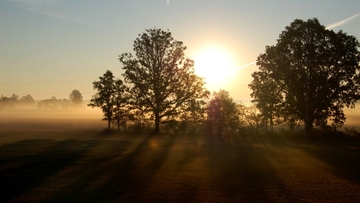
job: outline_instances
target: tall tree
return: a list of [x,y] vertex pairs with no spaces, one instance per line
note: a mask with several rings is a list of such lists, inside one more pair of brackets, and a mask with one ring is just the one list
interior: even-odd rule
[[136,98],[137,104],[147,111],[153,114],[155,125],[154,129],[155,133],[160,132],[160,122],[162,118],[172,116],[178,114],[178,109],[186,102],[206,97],[210,94],[203,88],[204,82],[200,77],[195,75],[193,66],[195,62],[185,57],[184,52],[186,48],[181,41],[175,41],[170,32],[159,29],[147,29],[146,32],[141,34],[134,42],[134,47],[135,57],[130,53],[125,53],[119,56],[119,60],[123,65],[125,81],[131,84],[132,92]]
[[117,102],[119,102],[119,98],[122,94],[121,90],[122,91],[126,89],[121,86],[124,86],[123,82],[119,79],[116,79],[111,71],[107,70],[103,75],[102,77],[99,77],[100,81],[94,81],[93,84],[93,88],[98,91],[97,92],[90,101],[91,102],[87,105],[93,107],[99,107],[103,110],[104,116],[103,120],[106,120],[108,123],[108,129],[112,128],[111,127],[111,121],[112,123],[114,113],[115,113]]
[[[310,132],[314,125],[319,126],[325,125],[329,119],[336,125],[342,125],[345,120],[345,116],[343,110],[344,107],[354,107],[356,102],[359,98],[360,88],[360,68],[359,64],[360,60],[359,43],[355,37],[348,35],[342,31],[336,33],[332,30],[327,29],[315,18],[305,21],[297,19],[281,33],[276,45],[274,46],[267,46],[265,52],[257,58],[258,71],[252,74],[254,80],[250,86],[253,91],[252,95],[258,103],[278,105],[277,111],[288,120],[299,120],[304,122],[306,132]],[[267,75],[263,78],[261,74]]]
[[207,112],[207,120],[209,129],[211,134],[214,130],[219,138],[225,129],[230,128],[228,129],[233,129],[237,127],[239,123],[239,112],[236,104],[231,97],[228,92],[224,90],[220,90],[219,92],[214,92],[213,97],[210,101],[208,105]]
[[282,96],[281,89],[275,80],[270,76],[270,72],[268,70],[264,70],[253,73],[252,75],[254,79],[249,85],[249,86],[252,91],[251,95],[254,99],[252,101],[255,105],[257,109],[261,112],[264,122],[266,128],[266,132],[271,131],[269,132],[273,132],[273,126],[276,120],[275,118],[280,117],[278,112],[282,109],[280,104],[282,100]]
[[70,93],[69,98],[69,99],[72,104],[75,108],[79,108],[83,103],[83,97],[80,91],[76,89],[75,89]]
[[115,125],[117,126],[117,130],[119,131],[121,126],[126,130],[126,126],[130,116],[130,106],[129,102],[131,97],[131,95],[129,95],[128,87],[124,84],[122,80],[118,79],[114,81],[114,89],[115,89],[113,97],[114,107],[114,114],[113,116]]

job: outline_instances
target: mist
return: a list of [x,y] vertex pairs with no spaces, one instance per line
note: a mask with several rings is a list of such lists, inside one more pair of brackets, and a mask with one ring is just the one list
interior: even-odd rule
[[2,135],[1,139],[6,140],[12,136],[12,139],[35,139],[37,138],[52,139],[61,138],[58,136],[54,136],[54,132],[61,133],[67,139],[70,134],[65,132],[98,132],[105,128],[106,123],[101,121],[102,113],[100,109],[94,109],[85,107],[80,109],[74,109],[42,110],[33,108],[11,109],[4,109],[0,111],[0,132]]

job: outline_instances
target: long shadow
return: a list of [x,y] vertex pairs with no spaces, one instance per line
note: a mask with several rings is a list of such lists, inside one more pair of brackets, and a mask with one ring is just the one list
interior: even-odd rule
[[51,197],[51,202],[69,202],[67,201],[76,202],[111,202],[118,191],[113,177],[116,172],[116,166],[119,161],[128,155],[127,151],[134,143],[127,140],[114,140],[110,141],[100,141],[98,148],[94,148],[91,154],[87,155],[81,168],[82,171],[76,171],[68,175],[73,176],[77,175],[76,182],[61,190],[60,190]]
[[[268,151],[265,147],[256,147],[252,144],[236,144],[230,145],[225,143],[225,144],[214,145],[209,147],[209,155],[208,166],[213,187],[214,193],[225,194],[218,200],[221,202],[275,202],[279,200],[291,202],[296,202],[291,191],[288,190],[282,180],[277,177],[275,170],[266,158]],[[268,193],[270,191],[275,194],[281,195],[282,197]]]
[[0,147],[0,160],[1,164],[0,175],[1,185],[0,183],[1,199],[2,202],[7,202],[38,186],[42,181],[61,170],[65,167],[81,158],[88,150],[95,146],[95,143],[93,143],[85,149],[81,147],[84,143],[80,141],[70,140],[60,141],[56,142],[51,140],[24,140],[4,145]]
[[332,166],[331,172],[338,177],[347,180],[352,181],[360,185],[360,147],[359,143],[355,144],[347,141],[342,141],[340,140],[336,142],[332,141],[325,141],[321,143],[321,141],[314,142],[307,145],[303,145],[301,148],[303,151],[315,158]]
[[[44,140],[27,140],[11,143],[0,147],[0,179],[2,183],[0,189],[4,195],[0,198],[1,202],[6,202],[27,192],[34,188],[38,188],[41,182],[55,176],[55,184],[63,185],[52,191],[46,191],[45,201],[58,202],[195,202],[273,202],[280,200],[287,202],[296,202],[291,192],[277,175],[273,165],[268,160],[271,150],[266,148],[266,142],[254,141],[250,143],[216,143],[199,145],[189,145],[178,143],[175,137],[157,136],[150,135],[140,139],[94,140],[83,141],[71,140],[58,141]],[[67,171],[75,164],[77,169],[64,175],[57,175],[61,171]],[[281,147],[282,143],[277,146],[275,141],[274,147]],[[269,195],[269,190],[277,195]],[[60,180],[64,177],[72,180]],[[199,167],[193,164],[204,164]],[[277,152],[272,156],[278,156]],[[199,194],[205,195],[200,198]],[[175,176],[184,176],[179,178]]]
[[[150,198],[155,198],[155,195],[144,193],[149,193],[148,191],[156,190],[156,188],[150,188],[149,190],[151,180],[165,162],[174,143],[174,137],[167,138],[163,139],[162,138],[158,139],[153,136],[148,136],[145,140],[141,142],[137,148],[130,154],[128,155],[122,160],[116,164],[115,168],[117,169],[113,179],[118,189],[118,194],[124,194],[121,196],[117,196],[118,200],[130,200],[134,202],[148,201],[152,199]],[[154,147],[154,142],[156,143]],[[154,199],[151,201],[155,201]]]
[[[114,141],[109,148],[118,149],[110,153],[106,153],[101,157],[96,160],[92,159],[83,167],[91,167],[80,176],[75,184],[71,186],[70,190],[54,196],[52,202],[65,202],[70,200],[74,201],[89,202],[138,202],[150,197],[144,196],[145,190],[153,177],[166,160],[173,143],[172,139],[165,141],[150,135],[141,140],[125,141]],[[152,144],[155,140],[159,145],[153,148]]]

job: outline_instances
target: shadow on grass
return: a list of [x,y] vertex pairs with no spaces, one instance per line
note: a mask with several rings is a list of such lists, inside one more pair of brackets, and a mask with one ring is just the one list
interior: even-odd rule
[[354,142],[350,140],[344,139],[335,139],[331,140],[321,140],[313,141],[307,145],[304,145],[301,147],[303,151],[307,153],[313,157],[332,166],[331,172],[338,177],[347,180],[352,181],[360,185],[360,146],[358,142]]
[[[172,139],[165,141],[160,140],[153,135],[148,135],[142,140],[136,139],[136,141],[116,140],[101,142],[98,147],[93,148],[94,155],[88,155],[88,159],[82,167],[82,173],[76,178],[76,182],[69,186],[71,190],[61,190],[51,197],[51,201],[56,202],[76,201],[85,202],[98,202],[131,201],[135,202],[144,201],[146,198],[148,186],[154,176],[165,161],[168,155],[173,143]],[[105,151],[102,155],[98,155],[96,159],[94,157],[98,151]]]
[[[247,142],[219,142],[211,143],[183,140],[179,140],[176,136],[159,135],[137,136],[136,138],[126,137],[118,138],[114,135],[99,140],[26,140],[15,142],[0,146],[0,178],[2,182],[0,188],[2,192],[1,202],[16,201],[23,202],[162,202],[296,202],[296,191],[303,191],[304,188],[288,188],[282,176],[289,169],[297,170],[296,166],[290,164],[277,164],[286,162],[301,150],[318,159],[333,165],[336,173],[354,181],[355,169],[359,169],[359,151],[350,149],[343,150],[332,147],[308,147],[304,144],[300,147],[283,140],[247,139]],[[298,179],[293,181],[302,181]]]
[[57,142],[50,140],[23,140],[1,146],[0,149],[0,159],[1,163],[0,176],[1,183],[0,186],[0,190],[2,194],[1,201],[3,202],[7,202],[38,186],[47,178],[57,173],[80,158],[89,150],[97,144],[92,142],[91,145],[85,149],[81,146],[84,144],[80,141],[70,140],[59,141]]
[[[211,145],[208,151],[209,156],[208,167],[210,171],[210,175],[215,192],[214,193],[224,194],[225,199],[219,199],[218,202],[275,202],[280,199],[287,202],[296,202],[291,192],[277,175],[273,166],[266,158],[270,152],[267,148],[262,145],[258,140],[253,140],[251,144],[238,144],[233,145],[223,144],[212,146]],[[254,143],[260,143],[257,148]]]

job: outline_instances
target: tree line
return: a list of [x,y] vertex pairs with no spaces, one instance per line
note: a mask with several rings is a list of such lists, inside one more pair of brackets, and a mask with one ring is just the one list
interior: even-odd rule
[[110,130],[112,123],[119,129],[126,126],[131,121],[139,126],[144,120],[152,124],[154,133],[160,132],[160,127],[177,126],[177,132],[199,129],[219,136],[226,131],[237,132],[244,128],[240,126],[248,126],[256,132],[263,128],[267,132],[272,132],[276,124],[286,124],[292,129],[296,126],[305,126],[305,132],[310,133],[314,127],[323,128],[328,126],[337,127],[342,125],[346,118],[343,111],[344,107],[354,107],[360,96],[360,65],[359,43],[356,38],[342,31],[336,32],[327,29],[315,18],[305,21],[296,19],[280,34],[276,45],[266,46],[265,51],[258,56],[256,63],[259,69],[252,74],[253,80],[250,85],[253,106],[248,106],[234,102],[227,91],[221,90],[212,94],[204,88],[205,81],[194,73],[194,61],[186,57],[184,53],[186,49],[182,42],[174,39],[169,31],[158,29],[148,29],[134,40],[133,53],[123,53],[119,57],[123,72],[122,79],[116,78],[109,69],[97,81],[93,82],[93,86],[97,93],[91,100],[89,106],[101,108]]
[[18,95],[14,94],[13,94],[9,97],[3,96],[3,94],[0,98],[0,110],[7,109],[16,109],[20,108],[21,109],[28,108],[32,109],[36,108],[40,110],[46,110],[69,109],[75,109],[84,107],[84,104],[83,97],[80,91],[76,89],[74,89],[69,95],[69,99],[64,98],[62,99],[58,99],[54,96],[53,95],[50,99],[46,99],[39,101],[35,101],[35,99],[30,95],[22,96],[21,99]]

